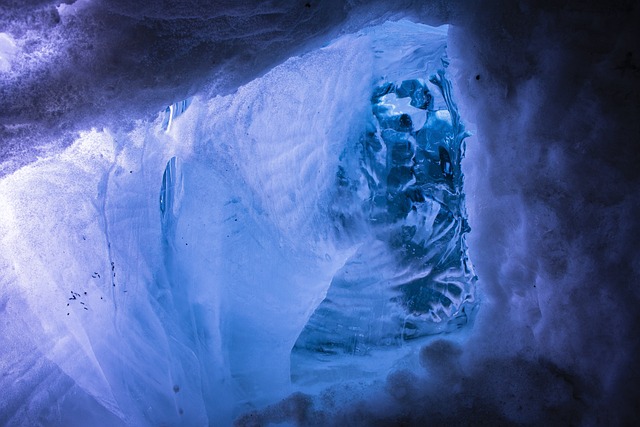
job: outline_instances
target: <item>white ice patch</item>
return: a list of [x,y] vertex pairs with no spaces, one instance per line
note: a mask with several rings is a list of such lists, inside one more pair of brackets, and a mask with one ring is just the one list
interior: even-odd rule
[[[425,110],[414,107],[410,105],[412,99],[408,97],[402,98],[398,98],[395,93],[392,93],[381,97],[380,104],[387,108],[388,111],[387,115],[396,115],[407,114],[411,117],[411,121],[415,129],[419,129],[423,127],[426,121],[427,116]],[[438,117],[443,113],[447,112],[447,110],[435,112]]]
[[11,69],[11,63],[15,56],[18,50],[15,42],[13,38],[10,34],[6,33],[0,33],[0,72],[9,72]]

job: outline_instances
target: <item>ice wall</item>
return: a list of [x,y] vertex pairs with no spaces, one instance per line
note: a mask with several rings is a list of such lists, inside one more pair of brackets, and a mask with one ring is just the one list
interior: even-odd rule
[[[239,411],[285,396],[290,391],[289,355],[296,338],[355,242],[337,236],[329,209],[336,192],[333,182],[343,150],[357,141],[369,104],[374,50],[368,37],[351,36],[320,50],[291,59],[227,97],[196,98],[170,106],[154,122],[140,121],[132,131],[115,133],[108,129],[88,131],[61,153],[27,166],[2,179],[2,294],[8,323],[3,340],[24,342],[48,363],[44,367],[5,351],[1,356],[12,374],[4,379],[8,392],[2,408],[3,424],[86,424],[88,417],[68,418],[74,409],[72,392],[85,401],[80,405],[91,414],[111,413],[97,424],[155,425],[161,423],[192,425],[227,425]],[[43,408],[34,408],[32,398],[24,399],[25,390],[49,396],[35,399]],[[67,387],[47,394],[47,381],[62,382]]]
[[371,38],[375,59],[370,67],[378,78],[371,90],[369,118],[359,125],[362,129],[357,146],[345,147],[335,181],[338,195],[330,210],[340,220],[341,231],[350,235],[359,244],[354,253],[334,276],[325,297],[301,332],[292,351],[291,375],[295,385],[318,389],[337,382],[362,378],[371,381],[413,352],[431,336],[459,331],[472,325],[476,307],[473,268],[468,256],[465,235],[469,231],[464,203],[463,176],[461,169],[466,134],[451,92],[451,82],[447,79],[446,27],[435,28],[404,21],[364,29],[358,36]]

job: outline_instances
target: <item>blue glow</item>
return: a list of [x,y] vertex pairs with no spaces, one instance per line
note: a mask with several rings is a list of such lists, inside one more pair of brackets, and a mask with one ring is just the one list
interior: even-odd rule
[[[347,218],[354,218],[353,207],[357,205],[368,224],[368,234],[361,237],[362,243],[333,278],[328,293],[303,330],[292,352],[292,379],[302,384],[348,378],[371,377],[374,370],[362,357],[368,357],[391,363],[400,356],[387,352],[418,345],[427,337],[457,331],[469,324],[475,310],[474,291],[475,274],[468,257],[465,236],[469,229],[465,210],[461,161],[464,156],[463,140],[467,136],[451,94],[451,85],[446,76],[446,58],[442,57],[442,63],[428,78],[378,82],[371,95],[371,115],[357,146],[344,152],[336,180],[340,195],[332,209],[345,229],[356,228]],[[380,363],[379,372],[385,373],[385,363]],[[410,63],[413,58],[410,54],[405,62]],[[396,67],[403,69],[403,60]],[[419,47],[420,39],[416,37],[415,42]]]
[[[274,402],[302,388],[301,367],[308,374],[325,369],[321,358],[331,353],[365,356],[372,350],[388,348],[420,349],[420,339],[467,326],[473,307],[474,277],[466,256],[466,221],[460,164],[464,134],[445,74],[446,27],[434,28],[400,20],[349,34],[301,57],[293,57],[225,97],[201,93],[165,108],[154,120],[139,120],[131,130],[95,129],[84,133],[61,153],[22,168],[0,181],[0,196],[4,201],[5,245],[20,248],[6,259],[12,273],[10,295],[23,298],[36,314],[10,313],[28,323],[38,341],[33,345],[76,387],[74,392],[90,397],[92,413],[103,407],[116,418],[133,425],[231,423],[239,414]],[[361,376],[368,381],[379,377],[404,354],[387,351],[378,367]],[[310,380],[315,389],[332,384],[331,375]],[[19,362],[16,371],[29,368]],[[36,211],[40,221],[30,221]]]

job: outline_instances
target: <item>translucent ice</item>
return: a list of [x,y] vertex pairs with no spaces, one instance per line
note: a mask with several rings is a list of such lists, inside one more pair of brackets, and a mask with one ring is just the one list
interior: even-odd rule
[[[357,376],[358,364],[349,356],[368,356],[380,349],[397,349],[419,338],[460,329],[468,323],[474,308],[474,273],[468,259],[465,235],[468,231],[462,186],[461,160],[464,154],[463,140],[466,135],[450,92],[450,85],[445,75],[447,63],[443,51],[444,41],[435,30],[427,43],[419,27],[412,33],[416,39],[402,39],[402,50],[396,40],[385,38],[378,46],[379,59],[396,79],[389,81],[386,77],[371,91],[371,115],[357,147],[345,152],[336,183],[350,196],[338,200],[334,209],[339,211],[346,206],[359,206],[368,226],[359,248],[334,277],[325,299],[317,309],[298,339],[292,353],[292,377],[307,384],[346,375]],[[411,66],[415,49],[427,47],[440,54],[441,62],[433,61],[423,70],[424,78],[416,77]],[[395,54],[393,64],[385,63],[389,49]]]
[[[374,27],[341,38],[306,55],[290,59],[228,96],[208,98],[201,94],[170,106],[153,121],[139,121],[132,130],[95,129],[86,132],[64,151],[23,168],[0,180],[0,307],[14,323],[2,325],[4,341],[20,343],[34,357],[17,359],[11,351],[0,354],[11,375],[0,380],[7,393],[1,405],[2,425],[18,419],[55,425],[119,425],[227,425],[240,412],[277,400],[291,392],[291,349],[311,351],[305,362],[316,364],[316,347],[365,355],[368,348],[392,346],[429,334],[452,330],[465,323],[465,304],[472,300],[472,274],[464,268],[464,212],[460,169],[462,129],[444,75],[436,72],[443,68],[446,28],[432,28],[403,21]],[[78,402],[102,422],[86,417],[68,419]],[[61,384],[52,397],[44,395],[50,383]],[[32,390],[43,393],[39,400],[23,398]],[[53,398],[56,410],[47,412]]]
[[171,127],[173,120],[183,114],[187,109],[191,103],[192,99],[188,99],[173,104],[167,107],[165,111],[163,121],[161,127],[167,131],[169,131]]

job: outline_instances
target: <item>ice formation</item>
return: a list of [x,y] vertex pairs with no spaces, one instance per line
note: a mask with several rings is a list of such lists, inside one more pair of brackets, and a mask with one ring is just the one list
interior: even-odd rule
[[[5,308],[14,317],[25,304],[33,313],[23,319],[40,339],[33,345],[80,389],[125,424],[229,422],[242,411],[273,402],[291,392],[289,359],[295,343],[326,339],[346,345],[354,338],[342,329],[380,327],[380,333],[371,335],[361,344],[381,348],[466,324],[465,304],[473,300],[473,281],[463,237],[466,230],[460,166],[463,131],[444,72],[446,31],[401,20],[342,37],[323,48],[289,60],[228,96],[208,99],[197,96],[172,105],[153,122],[140,122],[132,131],[115,134],[106,129],[88,132],[60,154],[25,167],[2,180],[3,216],[3,268],[7,293],[21,295],[25,303]],[[343,287],[349,270],[353,294],[343,295],[343,307],[319,318],[330,298]],[[380,276],[357,269],[363,258]],[[307,322],[329,288],[327,299]],[[318,338],[318,326],[332,336]],[[376,298],[362,298],[364,288]],[[29,369],[18,362],[14,370]]]
[[[340,192],[331,210],[347,233],[358,229],[358,220],[367,222],[357,250],[334,276],[326,297],[316,310],[298,339],[292,353],[292,377],[299,383],[313,384],[327,380],[358,378],[362,361],[351,356],[371,357],[377,350],[417,346],[416,340],[432,335],[459,330],[469,323],[474,311],[474,272],[468,257],[464,237],[468,229],[464,201],[461,161],[464,154],[463,140],[466,135],[451,93],[451,85],[445,76],[447,61],[445,53],[446,35],[445,31],[405,24],[387,24],[372,30],[376,60],[373,65],[376,75],[384,76],[372,91],[370,116],[356,148],[347,148],[343,154],[336,181]],[[399,356],[378,355],[378,363],[393,362]],[[371,378],[372,369],[364,368]]]
[[[4,1],[0,8],[0,426],[279,425],[631,425],[637,418],[639,333],[638,165],[638,6],[627,1],[580,5],[500,1],[464,2],[421,1],[233,2],[184,1],[146,2],[130,0]],[[460,116],[473,132],[466,148]]]

